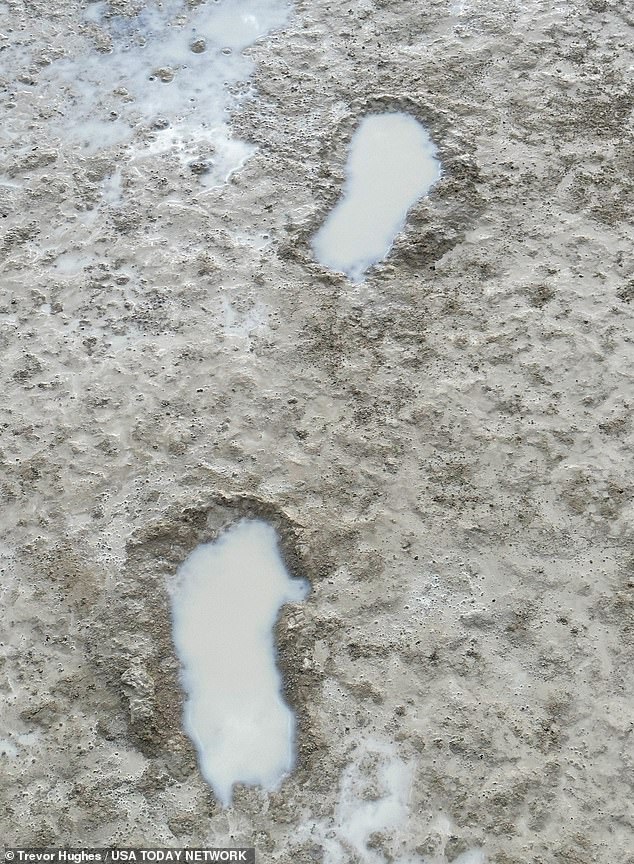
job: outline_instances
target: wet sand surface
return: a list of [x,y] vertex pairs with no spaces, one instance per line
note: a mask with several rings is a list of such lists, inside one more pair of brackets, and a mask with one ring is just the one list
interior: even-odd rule
[[[229,133],[252,153],[226,183],[206,183],[214,158],[205,135],[168,150],[154,147],[163,128],[141,118],[132,138],[88,151],[63,133],[64,95],[49,84],[54,63],[112,49],[110,32],[76,3],[0,1],[2,135],[10,144],[0,154],[2,512],[2,834],[8,845],[255,845],[263,862],[493,862],[497,864],[632,864],[632,625],[634,596],[632,430],[631,142],[628,138],[632,25],[623,5],[596,0],[569,2],[297,2],[285,26],[247,49],[254,77],[230,82]],[[183,703],[171,633],[167,582],[193,549],[242,517],[265,519],[278,530],[289,572],[312,582],[306,602],[285,607],[276,629],[287,699],[298,717],[298,767],[276,793],[238,786],[232,809],[222,809],[203,780],[181,722]],[[350,138],[364,113],[406,111],[428,128],[445,172],[428,197],[416,204],[390,255],[357,285],[315,263],[309,241],[340,196]],[[133,119],[123,93],[103,93],[104,109]],[[130,18],[142,4],[117,0],[104,9]]]

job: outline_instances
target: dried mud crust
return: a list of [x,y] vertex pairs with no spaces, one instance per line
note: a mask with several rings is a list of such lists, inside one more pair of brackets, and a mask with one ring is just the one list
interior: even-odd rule
[[[617,4],[486,3],[297,3],[289,28],[254,47],[258,98],[231,119],[236,133],[260,148],[224,188],[206,190],[193,170],[170,156],[146,156],[141,133],[134,146],[88,155],[50,133],[51,105],[41,103],[37,77],[61,56],[108,47],[100,30],[80,23],[81,4],[12,3],[0,49],[3,102],[14,144],[2,153],[1,417],[2,585],[5,597],[2,831],[8,842],[37,845],[254,843],[264,857],[282,863],[323,859],[321,824],[337,838],[341,777],[363,741],[389,742],[415,771],[407,826],[371,840],[378,860],[435,855],[443,863],[482,843],[492,864],[632,862],[631,682],[633,612],[631,358],[631,177],[626,118],[631,23]],[[288,697],[300,715],[299,767],[275,795],[241,787],[229,814],[219,808],[197,772],[193,750],[180,729],[178,666],[172,650],[164,582],[196,544],[242,513],[263,515],[277,525],[291,568],[313,583],[309,601],[282,614],[277,632]],[[408,109],[430,125],[446,176],[413,213],[392,254],[358,287],[310,262],[309,235],[339,194],[348,142],[361,111]],[[116,205],[104,199],[102,183],[119,166],[123,199]]]

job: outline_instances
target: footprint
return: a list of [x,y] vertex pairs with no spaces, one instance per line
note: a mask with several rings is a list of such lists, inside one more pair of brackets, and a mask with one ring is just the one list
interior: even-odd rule
[[326,267],[343,272],[355,282],[362,281],[366,270],[387,255],[397,235],[404,227],[408,211],[416,201],[428,192],[441,176],[441,168],[434,145],[424,127],[411,115],[400,112],[368,115],[362,120],[351,141],[343,195],[311,242],[317,261]]

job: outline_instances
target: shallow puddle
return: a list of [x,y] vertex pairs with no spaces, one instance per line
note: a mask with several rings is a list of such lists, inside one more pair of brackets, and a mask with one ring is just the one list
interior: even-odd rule
[[308,595],[308,582],[290,577],[284,566],[278,547],[276,532],[269,524],[258,520],[242,520],[214,542],[198,546],[180,568],[171,590],[174,643],[182,665],[182,682],[187,695],[184,717],[185,728],[197,750],[201,772],[223,805],[230,806],[233,786],[237,782],[262,786],[272,792],[293,767],[295,719],[282,697],[282,680],[276,665],[274,629],[280,609],[285,603],[302,601]]
[[399,112],[369,115],[363,119],[352,139],[346,170],[346,181],[342,197],[312,240],[313,250],[317,260],[326,267],[343,272],[355,281],[361,281],[368,268],[386,256],[398,234],[404,227],[408,211],[416,201],[428,192],[441,175],[441,168],[434,145],[424,127],[411,115]]
[[40,96],[55,106],[56,112],[50,123],[52,133],[92,153],[118,145],[133,145],[137,156],[155,153],[176,153],[185,163],[194,160],[194,170],[203,185],[219,185],[249,157],[254,147],[232,138],[227,122],[229,110],[253,94],[249,81],[254,65],[243,50],[272,30],[282,27],[289,15],[286,0],[212,0],[195,8],[184,0],[167,0],[148,5],[135,16],[113,15],[107,2],[92,3],[85,12],[87,22],[104,44],[100,51],[93,48],[85,53],[55,61],[40,73],[38,88]]

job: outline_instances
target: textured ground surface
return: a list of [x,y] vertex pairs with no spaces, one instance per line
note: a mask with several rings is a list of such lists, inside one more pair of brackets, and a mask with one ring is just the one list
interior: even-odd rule
[[[0,3],[3,131],[12,133],[0,165],[2,276],[0,303],[2,512],[2,837],[13,844],[256,844],[262,861],[453,862],[468,849],[483,847],[491,864],[632,864],[632,649],[634,588],[632,434],[632,238],[626,227],[632,184],[631,99],[626,88],[633,23],[618,2],[450,2],[297,0],[288,29],[256,44],[258,101],[246,102],[232,120],[235,134],[259,149],[227,185],[212,189],[170,153],[137,159],[131,147],[116,146],[88,156],[51,129],[56,105],[40,97],[39,77],[58,57],[105,47],[98,25],[83,25],[80,2],[6,0]],[[239,788],[233,810],[222,811],[199,776],[192,748],[180,730],[180,698],[164,583],[191,549],[242,514],[264,516],[280,529],[290,565],[314,585],[309,602],[286,610],[278,626],[281,657],[300,724],[298,769],[275,795]],[[347,141],[364,111],[406,109],[427,124],[442,156],[445,178],[414,213],[388,261],[358,287],[314,264],[307,241],[339,193]],[[362,814],[392,803],[395,823],[370,832]],[[103,191],[118,165],[121,195]],[[129,14],[134,4],[119,0],[112,7]]]

